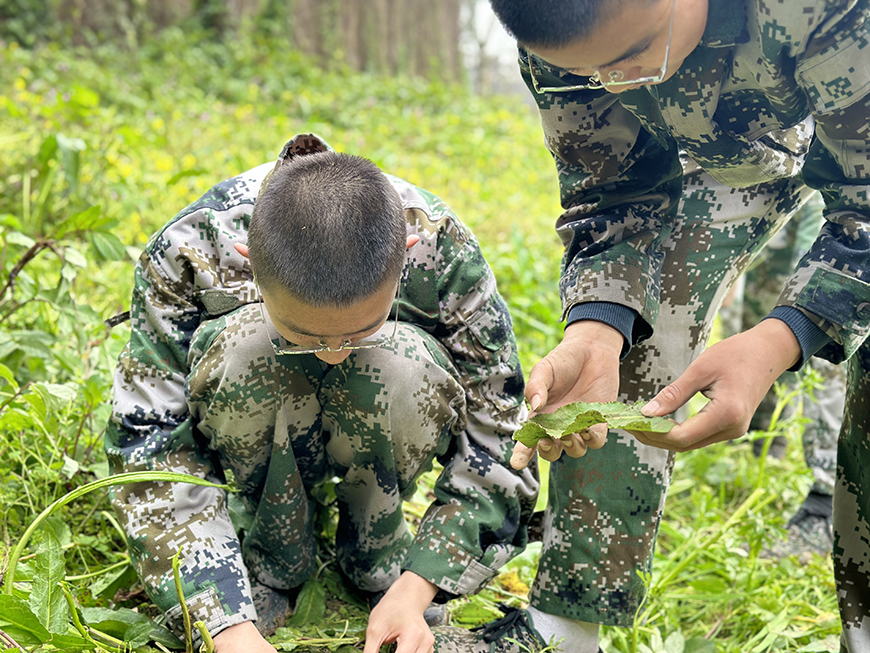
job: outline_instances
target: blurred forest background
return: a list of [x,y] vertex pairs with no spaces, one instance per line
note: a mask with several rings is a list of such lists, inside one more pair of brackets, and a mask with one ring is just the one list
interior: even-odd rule
[[[385,170],[436,193],[474,230],[510,307],[525,372],[560,341],[558,281],[561,248],[552,228],[560,210],[554,163],[544,147],[538,117],[517,72],[513,44],[480,0],[0,0],[0,641],[27,650],[165,651],[185,646],[160,626],[160,617],[138,583],[106,495],[111,479],[102,446],[116,361],[130,334],[127,323],[111,319],[129,308],[135,262],[153,232],[215,183],[274,158],[293,133],[316,131],[337,150],[365,155]],[[830,559],[768,558],[763,551],[783,537],[783,524],[804,498],[813,477],[802,461],[800,412],[736,442],[677,456],[652,574],[644,578],[651,593],[630,628],[603,628],[602,648],[609,653],[742,653],[837,651],[839,627]],[[326,546],[323,563],[296,622],[272,640],[280,650],[361,651],[367,611],[341,588]],[[498,604],[524,605],[537,565],[539,543],[514,562],[481,594],[450,603],[454,623],[471,627],[500,615]],[[751,441],[785,435],[790,442],[784,459],[754,458]],[[432,475],[426,475],[405,513],[413,525],[432,498]],[[811,400],[802,394],[782,397],[782,402]]]
[[288,48],[311,57],[315,65],[326,66],[342,63],[357,71],[390,75],[408,75],[466,84],[481,94],[525,91],[514,65],[514,47],[484,0],[252,0],[1,0],[0,5],[0,38],[12,39],[27,47],[50,41],[74,45],[116,44],[132,50],[168,28],[196,26],[218,41],[254,35],[274,37],[277,42],[286,41]]

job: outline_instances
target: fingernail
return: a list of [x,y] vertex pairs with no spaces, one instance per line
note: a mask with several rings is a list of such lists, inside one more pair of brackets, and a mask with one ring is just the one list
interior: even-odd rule
[[660,410],[660,405],[657,400],[653,399],[641,408],[641,413],[648,417],[656,416]]
[[588,429],[580,432],[580,435],[583,440],[588,442],[589,441],[593,438],[594,434],[590,431]]
[[563,439],[562,440],[563,447],[566,449],[570,449],[575,446],[576,442],[573,436],[573,435],[567,438]]
[[541,407],[542,401],[540,395],[534,395],[530,403],[530,407],[531,411],[536,411]]
[[514,452],[511,457],[510,463],[513,468],[518,470],[523,469],[527,466],[530,459],[530,455],[520,452]]
[[547,442],[543,440],[541,440],[538,444],[538,448],[544,452],[548,452],[552,450],[553,446],[552,444]]

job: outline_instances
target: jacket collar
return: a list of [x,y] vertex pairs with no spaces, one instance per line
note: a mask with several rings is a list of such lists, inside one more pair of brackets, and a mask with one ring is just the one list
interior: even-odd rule
[[755,0],[708,0],[708,14],[706,27],[700,43],[701,45],[711,47],[728,47],[748,42],[749,36],[747,24],[749,7],[749,2]]

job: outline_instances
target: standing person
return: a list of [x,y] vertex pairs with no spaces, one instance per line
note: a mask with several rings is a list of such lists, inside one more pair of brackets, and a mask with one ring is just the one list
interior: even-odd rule
[[[340,572],[373,604],[364,652],[377,653],[381,643],[398,641],[398,653],[427,653],[433,638],[424,615],[430,603],[477,591],[524,547],[539,484],[533,471],[510,468],[511,436],[525,415],[522,375],[509,313],[474,236],[438,197],[381,171],[367,159],[334,152],[314,135],[297,135],[286,145],[276,165],[265,164],[217,185],[170,221],[151,239],[137,266],[130,342],[119,360],[106,447],[115,471],[156,470],[184,472],[221,483],[230,473],[253,520],[242,534],[233,529],[225,491],[186,484],[142,483],[116,488],[112,502],[127,535],[131,558],[150,596],[178,635],[184,632],[170,560],[181,549],[181,579],[192,621],[203,620],[220,653],[275,651],[265,640],[289,615],[292,591],[316,571],[317,487],[334,479],[338,519],[335,549]],[[413,537],[401,507],[436,459],[444,468],[435,485],[435,498]]]
[[[571,401],[648,400],[675,380],[703,350],[720,301],[753,257],[817,188],[825,197],[825,226],[790,278],[769,319],[716,347],[731,356],[716,359],[730,375],[707,392],[713,399],[703,412],[674,431],[702,444],[742,435],[759,400],[783,370],[796,367],[815,354],[837,363],[853,355],[865,340],[870,320],[870,242],[868,238],[870,154],[870,22],[870,0],[491,0],[495,13],[518,42],[521,72],[540,109],[546,144],[556,162],[564,211],[555,224],[565,246],[560,288],[566,327],[563,341],[530,372],[525,393],[533,410],[552,410]],[[598,624],[628,626],[645,593],[639,572],[650,571],[653,547],[672,467],[670,452],[643,444],[626,432],[604,430],[600,425],[558,442],[542,440],[537,452],[552,464],[542,555],[527,614],[505,618],[532,626],[528,641],[567,638],[574,653],[596,650]],[[858,589],[849,585],[858,569],[861,594],[870,591],[857,534],[840,535],[834,540],[844,565],[837,568],[846,645],[867,652],[867,630],[857,631]],[[855,355],[845,432],[866,427],[867,378],[868,356]],[[866,436],[849,453],[846,479],[867,465]],[[655,414],[673,410],[691,394],[650,407]],[[849,503],[867,506],[855,491],[864,482],[847,480]],[[520,467],[535,453],[519,445],[513,460]]]

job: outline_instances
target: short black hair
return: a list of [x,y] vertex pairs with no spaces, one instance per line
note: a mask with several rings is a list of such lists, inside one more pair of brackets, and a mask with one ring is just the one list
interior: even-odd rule
[[631,0],[490,0],[493,11],[507,31],[521,44],[527,46],[562,47],[577,41],[587,39],[601,23],[607,20]]
[[372,296],[389,281],[398,281],[402,271],[406,246],[406,225],[401,199],[384,173],[373,162],[358,156],[327,151],[294,157],[279,163],[266,179],[255,202],[249,226],[248,243],[252,268],[261,287],[282,289],[311,306],[345,307]]

